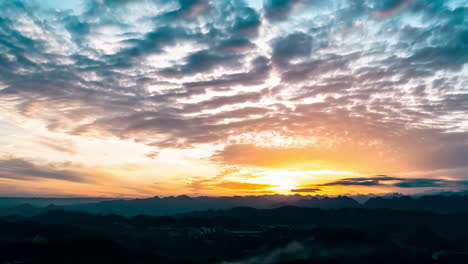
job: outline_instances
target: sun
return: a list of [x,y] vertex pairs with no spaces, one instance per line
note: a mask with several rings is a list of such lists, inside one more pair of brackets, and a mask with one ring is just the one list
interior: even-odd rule
[[297,182],[294,179],[294,175],[291,174],[291,171],[285,170],[271,170],[267,172],[265,172],[264,176],[258,177],[257,180],[258,181],[265,184],[273,185],[276,187],[272,187],[268,189],[281,193],[286,193],[293,189],[297,186]]
[[302,193],[327,194],[339,194],[343,192],[343,188],[338,188],[331,186],[320,187],[320,185],[329,181],[337,180],[342,178],[360,175],[365,176],[357,172],[351,171],[342,171],[329,169],[317,170],[302,170],[298,168],[277,169],[260,167],[244,167],[227,174],[223,179],[225,181],[238,182],[247,184],[242,186],[258,193],[273,193],[286,195]]
[[295,188],[295,183],[292,179],[282,176],[284,177],[276,176],[271,176],[271,183],[272,185],[276,185],[279,186],[274,188],[281,191],[288,191]]

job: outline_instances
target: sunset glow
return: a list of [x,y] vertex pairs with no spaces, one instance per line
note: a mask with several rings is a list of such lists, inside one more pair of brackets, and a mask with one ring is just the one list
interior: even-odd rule
[[220,1],[167,1],[19,0],[0,2],[0,193],[4,196],[42,196],[145,197],[188,194],[196,196],[209,195],[309,194],[318,195],[417,193],[466,190],[468,183],[468,25],[466,20],[468,4],[464,1],[391,1],[351,0],[315,1],[301,0],[279,1],[246,0]]

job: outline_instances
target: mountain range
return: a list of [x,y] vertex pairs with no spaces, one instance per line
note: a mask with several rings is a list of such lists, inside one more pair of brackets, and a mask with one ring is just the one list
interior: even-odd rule
[[74,211],[105,215],[112,214],[126,216],[146,215],[159,216],[181,214],[195,211],[218,210],[230,209],[236,207],[250,207],[258,209],[269,209],[287,206],[292,206],[309,208],[330,209],[353,208],[386,209],[425,211],[440,213],[468,213],[468,195],[454,195],[432,195],[417,197],[405,196],[379,197],[371,198],[364,203],[360,203],[351,197],[343,196],[334,197],[318,196],[286,195],[235,196],[231,197],[210,197],[206,196],[196,197],[185,196],[155,197],[143,199],[125,199],[109,200],[85,203],[65,204],[60,205],[50,204],[46,206],[34,206],[30,204],[22,204],[0,209],[0,215],[14,215],[31,216],[52,210],[59,210]]

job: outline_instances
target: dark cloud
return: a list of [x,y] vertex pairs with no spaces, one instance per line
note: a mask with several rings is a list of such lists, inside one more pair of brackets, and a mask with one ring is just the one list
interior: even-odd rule
[[197,38],[189,33],[183,28],[166,27],[163,27],[155,29],[157,30],[147,33],[142,39],[130,39],[123,41],[133,46],[121,52],[120,56],[139,57],[144,55],[148,55],[154,53],[162,52],[164,47],[171,45],[175,45],[177,41],[188,40],[191,38]]
[[[323,75],[337,70],[338,69],[345,70],[352,61],[358,58],[360,54],[352,53],[345,56],[335,56],[337,55],[325,56],[321,59],[313,60],[308,60],[302,63],[298,63],[294,65],[289,65],[286,70],[282,75],[282,81],[289,83],[295,83],[304,81],[313,78],[318,75]],[[352,76],[336,76],[336,77],[328,79],[324,84],[318,85],[317,90],[320,86],[327,87],[346,85],[342,88],[350,88],[355,80]],[[335,92],[337,92],[336,89],[331,89]],[[310,92],[305,89],[306,93]]]
[[175,68],[164,69],[161,73],[168,76],[180,76],[188,74],[189,75],[211,71],[215,69],[221,70],[229,68],[236,66],[240,66],[238,63],[238,57],[232,55],[226,54],[221,55],[208,50],[202,50],[189,55],[186,59],[185,64],[178,66],[174,69]]
[[18,158],[13,157],[9,158],[0,159],[0,178],[14,179],[19,180],[30,180],[51,179],[75,182],[87,182],[90,175],[85,175],[81,173],[73,171],[60,168],[60,166],[66,166],[66,164],[62,164],[52,165],[49,164],[45,165],[38,165],[26,160]]
[[233,29],[238,32],[242,32],[249,35],[256,34],[258,30],[261,25],[261,18],[259,14],[253,9],[249,7],[239,7],[241,8],[237,8],[237,15],[234,23],[233,24]]
[[254,44],[250,42],[250,40],[246,38],[236,38],[234,39],[230,39],[222,42],[220,48],[226,51],[237,52],[242,52],[251,48],[255,45]]
[[379,10],[374,12],[374,16],[381,18],[387,17],[395,14],[402,9],[406,7],[416,0],[382,0],[384,1],[379,1],[378,0],[376,9]]
[[332,182],[319,185],[322,186],[374,186],[383,185],[382,181],[383,182],[390,181],[396,181],[400,180],[400,178],[385,176],[377,176],[375,177],[369,177],[351,178],[347,178]]
[[294,189],[290,190],[291,192],[304,193],[312,193],[317,192],[322,190],[318,188],[302,188],[300,189]]
[[312,50],[312,38],[308,35],[304,33],[297,32],[284,37],[274,40],[272,58],[275,63],[281,66],[286,67],[289,63],[291,59],[303,58],[307,58],[310,54]]
[[468,181],[455,181],[440,179],[432,179],[418,178],[416,179],[402,179],[401,182],[394,184],[394,186],[404,188],[424,188],[433,187],[437,188],[444,187],[462,187],[466,189],[468,186]]
[[394,177],[382,175],[378,175],[374,177],[347,178],[336,181],[318,185],[321,186],[392,186],[402,188],[442,188],[447,187],[464,188],[464,189],[468,187],[468,181],[461,181],[440,179],[424,178],[408,178]]
[[209,6],[209,1],[207,0],[179,0],[180,9],[176,11],[176,14],[179,15],[186,17],[194,17],[203,13]]
[[183,85],[187,88],[192,90],[195,89],[222,88],[238,85],[258,85],[264,83],[269,74],[271,69],[271,65],[268,59],[264,57],[260,56],[261,57],[254,58],[251,63],[251,68],[249,71],[241,73],[227,74],[222,75],[214,79],[192,82],[187,82]]
[[81,21],[79,17],[75,16],[69,16],[64,19],[65,27],[70,33],[72,36],[75,43],[79,44],[84,43],[85,39],[91,32],[91,26],[89,23]]
[[204,110],[211,109],[215,109],[224,106],[235,104],[251,102],[254,103],[258,101],[262,98],[262,94],[257,92],[248,93],[238,94],[231,96],[216,96],[207,101],[203,101],[199,103],[195,104],[189,104],[185,105],[183,111],[186,112],[198,112]]
[[264,5],[265,13],[265,17],[273,21],[277,21],[286,19],[289,14],[290,13],[296,8],[300,6],[298,5],[304,4],[305,0],[265,0]]

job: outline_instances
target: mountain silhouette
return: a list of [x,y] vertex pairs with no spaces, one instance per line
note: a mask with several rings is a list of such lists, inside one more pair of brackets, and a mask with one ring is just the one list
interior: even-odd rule
[[184,195],[182,196],[156,197],[145,199],[117,200],[95,203],[64,206],[65,209],[92,213],[113,214],[132,216],[143,214],[150,215],[168,215],[191,212],[192,211],[215,210],[246,206],[261,209],[273,208],[288,205],[293,205],[305,207],[310,207],[326,209],[343,208],[351,208],[360,207],[360,204],[352,198],[342,196],[338,197],[307,196],[295,195],[290,196],[284,195],[239,196],[229,197],[209,197],[205,196],[199,197],[191,197]]
[[431,195],[418,197],[404,196],[388,198],[377,197],[369,199],[364,205],[367,208],[384,208],[388,209],[411,210],[427,211],[445,213],[464,213],[468,212],[468,195],[460,195],[454,194],[452,195]]
[[124,199],[104,201],[92,203],[82,203],[58,206],[51,204],[44,207],[40,207],[24,204],[6,208],[0,208],[0,216],[34,216],[48,211],[61,210],[96,214],[130,216],[144,215],[153,216],[165,216],[198,211],[230,209],[237,207],[249,207],[259,209],[271,209],[286,206],[290,206],[325,209],[358,208],[408,210],[425,211],[441,213],[468,213],[468,195],[433,195],[416,197],[397,195],[385,197],[375,197],[362,204],[350,197],[345,196],[331,197],[322,196],[278,195],[245,196],[223,197],[195,197],[185,196],[155,197],[143,199]]

